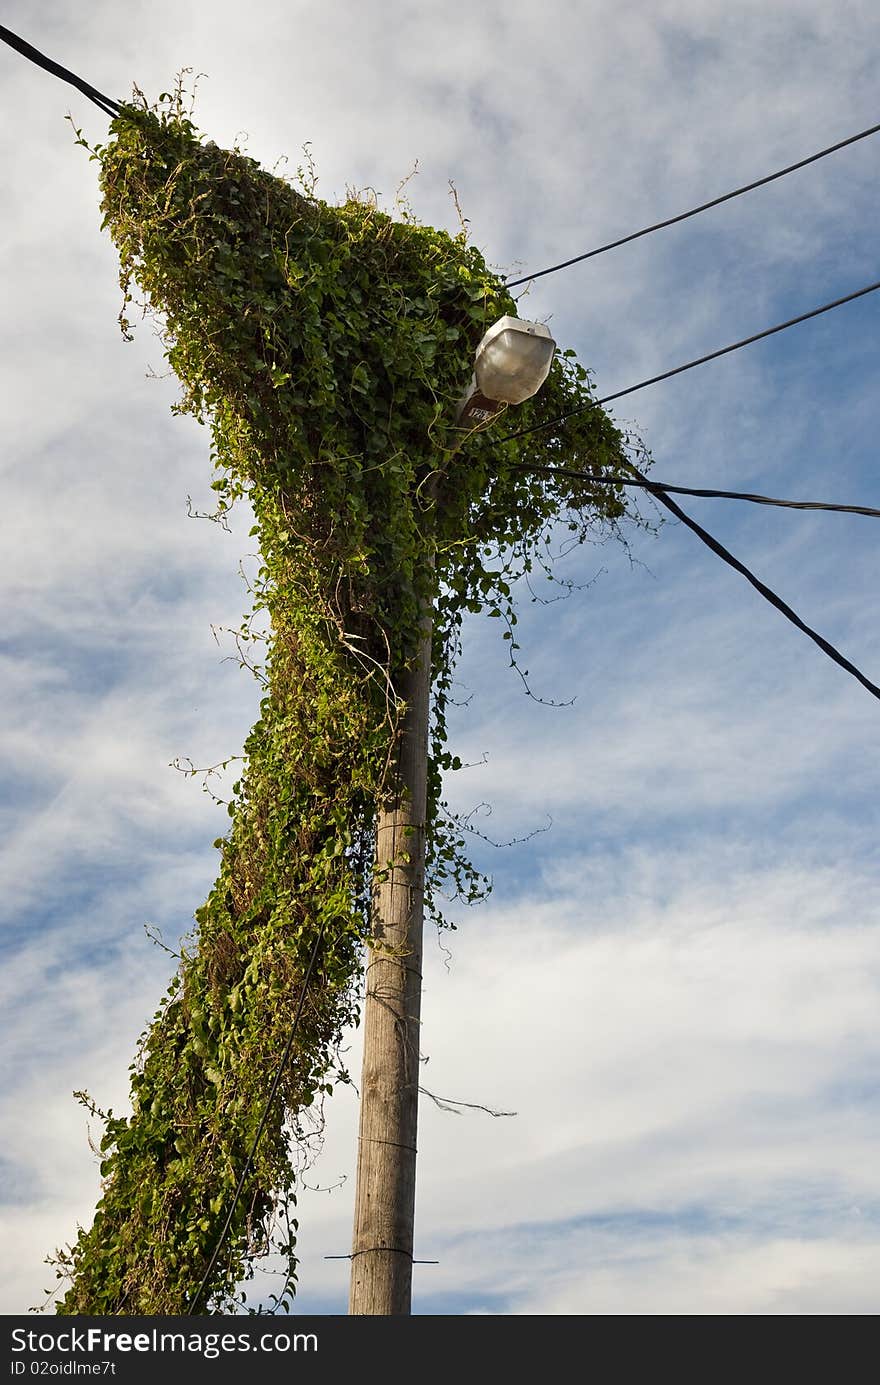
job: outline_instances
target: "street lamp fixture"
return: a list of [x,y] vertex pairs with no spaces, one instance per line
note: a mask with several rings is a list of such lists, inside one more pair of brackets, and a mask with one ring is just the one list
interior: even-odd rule
[[459,405],[457,420],[460,426],[468,427],[486,422],[500,412],[505,404],[519,404],[537,393],[549,373],[556,345],[545,324],[525,321],[506,314],[485,333],[476,350],[474,372],[467,390]]
[[[394,694],[403,709],[395,755],[394,790],[377,805],[375,858],[377,865],[376,927],[367,965],[364,1007],[364,1037],[349,1314],[397,1316],[410,1315],[418,1112],[422,941],[430,726],[433,604],[425,595],[421,611],[421,631],[417,656],[395,672]],[[556,346],[545,326],[504,316],[485,335],[477,348],[473,377],[458,410],[458,424],[468,429],[493,419],[506,404],[523,402],[538,390],[549,372]],[[425,532],[426,558],[434,558],[430,532]]]

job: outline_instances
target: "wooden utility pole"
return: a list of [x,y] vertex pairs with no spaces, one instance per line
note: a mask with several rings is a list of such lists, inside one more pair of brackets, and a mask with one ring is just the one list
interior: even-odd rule
[[349,1311],[350,1315],[410,1315],[411,1304],[420,1039],[420,1010],[425,868],[425,831],[431,659],[431,615],[426,617],[416,663],[395,684],[405,709],[391,798],[378,815],[376,857],[379,879],[376,887],[374,937],[367,964],[357,1177]]

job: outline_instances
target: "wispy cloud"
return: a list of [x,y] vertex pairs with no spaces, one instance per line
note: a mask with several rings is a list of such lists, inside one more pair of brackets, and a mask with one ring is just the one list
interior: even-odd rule
[[[425,1100],[421,1121],[417,1247],[442,1264],[418,1271],[419,1312],[807,1314],[869,1312],[878,1259],[876,704],[677,525],[633,538],[634,567],[614,544],[567,560],[567,575],[596,584],[559,606],[524,605],[520,644],[535,692],[576,703],[554,711],[525,698],[490,621],[469,623],[460,673],[474,699],[452,717],[456,754],[488,764],[450,779],[454,807],[492,806],[475,824],[502,841],[554,820],[552,830],[505,852],[473,841],[497,891],[448,938],[453,961],[431,943],[425,998],[425,1085],[437,1094],[518,1112],[514,1119],[445,1114]],[[95,168],[73,144],[64,111],[100,140],[107,122],[67,87],[1,53],[10,117],[4,125],[2,477],[4,522],[2,871],[6,911],[5,1312],[24,1311],[50,1282],[40,1260],[92,1214],[99,1176],[71,1090],[87,1086],[101,1105],[124,1106],[132,1051],[174,964],[142,934],[148,920],[175,946],[212,879],[225,812],[168,764],[178,755],[207,766],[241,750],[259,692],[215,644],[210,626],[235,625],[248,600],[236,568],[250,547],[244,510],[228,535],[185,511],[211,508],[206,430],[168,414],[174,393],[148,322],[130,347],[118,341],[116,259],[99,229]],[[246,131],[251,152],[269,165],[312,139],[324,196],[371,185],[388,204],[418,158],[406,195],[424,220],[458,229],[447,181],[453,178],[474,239],[497,265],[537,269],[767,172],[875,121],[874,13],[869,3],[631,4],[513,6],[309,5],[256,0],[247,13],[202,0],[119,7],[100,2],[75,17],[13,2],[4,22],[111,94],[166,91],[182,66],[203,72],[196,117],[221,144]],[[604,390],[618,388],[831,298],[875,277],[876,149],[869,140],[706,217],[535,285],[519,305],[577,348]],[[740,486],[815,499],[876,500],[876,312],[871,299],[620,403],[651,444],[663,480]],[[877,682],[880,660],[871,600],[880,578],[873,522],[692,503],[693,512]],[[353,1192],[356,1098],[343,1090],[328,1103],[325,1153],[307,1180],[340,1189],[301,1194],[301,1311],[344,1312],[346,1262]]]

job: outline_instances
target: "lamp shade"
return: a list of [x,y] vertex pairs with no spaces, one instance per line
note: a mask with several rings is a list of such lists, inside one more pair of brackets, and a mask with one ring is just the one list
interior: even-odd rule
[[488,330],[477,347],[475,362],[475,377],[480,393],[488,399],[517,405],[534,395],[540,388],[549,373],[556,345],[547,327],[540,323],[530,322],[506,315]]

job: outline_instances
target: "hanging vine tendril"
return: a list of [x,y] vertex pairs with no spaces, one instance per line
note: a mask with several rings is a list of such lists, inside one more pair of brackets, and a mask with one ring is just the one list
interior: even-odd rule
[[[562,521],[578,541],[615,535],[628,510],[623,488],[524,473],[510,464],[538,460],[600,473],[626,466],[625,440],[600,408],[532,442],[498,444],[487,430],[465,439],[455,425],[455,406],[485,327],[516,306],[499,278],[465,239],[419,224],[409,211],[395,219],[357,195],[334,207],[317,198],[308,168],[297,184],[266,172],[240,150],[224,150],[197,134],[179,87],[150,107],[139,92],[111,123],[110,141],[89,151],[99,165],[104,224],[119,251],[126,337],[136,288],[161,325],[168,360],[183,389],[177,408],[210,426],[219,516],[245,494],[253,508],[262,555],[254,602],[270,621],[259,718],[245,745],[242,776],[234,786],[217,879],[131,1069],[131,1115],[103,1113],[102,1190],[92,1226],[52,1259],[67,1287],[57,1311],[90,1314],[181,1314],[206,1271],[288,1036],[291,1007],[318,931],[323,943],[276,1101],[206,1291],[206,1311],[235,1312],[256,1259],[271,1249],[286,1256],[285,1298],[295,1291],[295,1150],[312,1106],[342,1077],[335,1055],[344,1028],[356,1021],[363,947],[370,933],[376,811],[389,785],[402,709],[394,687],[417,648],[420,609],[430,600],[435,612],[428,858],[430,885],[473,902],[488,886],[463,853],[463,827],[441,802],[441,777],[461,764],[446,748],[446,713],[462,621],[469,611],[499,615],[516,664],[514,583],[547,559],[549,534]],[[569,352],[559,356],[540,395],[517,412],[523,425],[569,411],[591,398],[590,377]]]

